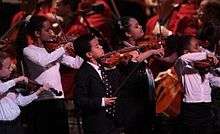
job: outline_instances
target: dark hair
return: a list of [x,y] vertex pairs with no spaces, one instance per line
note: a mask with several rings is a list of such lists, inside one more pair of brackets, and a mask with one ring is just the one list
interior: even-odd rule
[[77,55],[78,55],[84,59],[85,60],[87,60],[86,53],[91,51],[91,48],[90,41],[96,37],[90,34],[85,34],[87,35],[83,35],[77,38],[74,42],[74,47]]
[[66,5],[70,5],[72,11],[76,11],[77,9],[78,3],[79,5],[80,0],[63,0],[59,3],[65,6]]
[[41,31],[42,27],[43,29],[43,24],[46,20],[47,21],[49,20],[45,17],[43,16],[32,16],[26,27],[27,31],[26,31],[28,35],[32,36],[30,37],[35,37],[35,32],[37,31]]
[[10,57],[7,53],[3,52],[0,51],[0,69],[2,69],[3,64],[2,64],[5,59],[9,57]]
[[115,30],[120,40],[124,40],[128,38],[125,34],[127,31],[128,33],[130,29],[129,28],[130,24],[129,26],[129,22],[132,17],[126,16],[122,17],[121,18],[117,20],[115,27]]
[[180,36],[178,40],[177,48],[177,52],[179,56],[183,55],[185,50],[188,50],[190,45],[191,40],[193,37],[194,36],[186,35],[182,35],[184,36]]
[[51,7],[52,5],[52,0],[45,0],[41,1],[37,0],[37,7],[38,11],[41,7]]
[[220,2],[216,1],[211,1],[209,2],[205,5],[204,10],[205,21],[208,21],[212,19],[218,19],[220,21],[219,17],[220,15]]
[[203,12],[204,10],[204,16],[203,20],[204,24],[202,28],[200,30],[198,34],[199,38],[199,39],[204,40],[208,40],[212,45],[210,49],[214,49],[215,46],[213,45],[217,44],[220,39],[220,17],[219,19],[220,13],[220,2],[219,2],[215,0],[208,2],[205,6]]
[[169,52],[175,52],[179,50],[177,50],[178,48],[180,37],[179,35],[172,35],[170,36],[169,36],[166,38],[165,39],[166,48],[168,51]]

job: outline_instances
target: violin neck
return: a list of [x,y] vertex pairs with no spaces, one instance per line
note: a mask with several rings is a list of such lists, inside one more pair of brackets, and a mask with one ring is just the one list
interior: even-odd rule
[[104,56],[100,57],[100,59],[110,57],[112,55],[116,52],[120,53],[121,54],[129,52],[142,48],[144,46],[131,46],[133,47],[128,47],[121,49],[117,51],[110,52],[105,54]]
[[118,50],[118,52],[122,54],[125,53],[133,51],[141,48],[143,46],[131,46],[133,47],[128,47]]

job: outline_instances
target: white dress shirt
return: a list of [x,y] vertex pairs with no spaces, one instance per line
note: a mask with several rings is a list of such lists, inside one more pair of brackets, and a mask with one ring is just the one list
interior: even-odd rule
[[[38,98],[38,96],[34,93],[30,95],[26,96],[22,96],[21,94],[16,95],[16,94],[12,92],[8,92],[6,96],[0,99],[0,121],[11,121],[15,119],[19,116],[21,111],[20,110],[19,106],[24,106],[30,103],[34,100]],[[0,80],[0,94],[4,93],[5,92],[10,88],[16,85],[14,80],[11,80],[3,83]]]
[[14,86],[15,86],[15,81],[14,80],[10,80],[3,83],[0,83],[0,94],[4,93],[5,92],[10,88]]
[[[87,61],[87,63],[93,67],[98,74],[101,79],[102,79],[101,70],[100,70],[98,65],[92,63]],[[104,96],[101,101],[101,106],[104,107],[106,106],[104,98]]]
[[195,53],[190,53],[182,55],[177,61],[175,67],[178,75],[181,80],[183,88],[185,93],[184,94],[183,101],[187,103],[209,102],[211,102],[211,90],[210,83],[213,83],[214,86],[218,86],[219,88],[220,82],[219,77],[216,77],[209,73],[205,74],[205,78],[203,82],[201,76],[199,73],[192,65],[194,61],[197,61],[202,60],[207,58],[207,53],[205,52],[197,52]]
[[[65,52],[64,48],[61,47],[50,53],[47,52],[45,48],[38,47],[34,45],[29,45],[28,47],[24,48],[23,52],[26,57],[33,62],[39,65],[43,66],[47,66],[47,65],[60,59],[61,57],[61,63],[65,64],[73,68],[78,69],[81,65],[83,61],[83,59],[78,56],[77,56],[74,58],[65,54]],[[36,81],[40,84],[48,83],[51,87],[59,91],[63,92],[61,81],[61,78],[59,70],[60,66],[60,64],[58,61],[57,63],[39,75],[35,80]],[[62,96],[53,96],[56,98],[64,98],[64,92]]]
[[87,61],[87,63],[93,67],[98,74],[101,79],[102,79],[101,70],[99,69],[99,65],[97,65]]

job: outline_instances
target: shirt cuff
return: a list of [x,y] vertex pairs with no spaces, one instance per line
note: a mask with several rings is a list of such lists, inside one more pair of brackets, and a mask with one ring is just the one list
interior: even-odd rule
[[16,84],[15,80],[13,79],[14,80],[9,80],[8,83],[11,87],[15,86]]
[[103,97],[102,99],[101,106],[104,107],[105,107],[105,102]]
[[58,48],[61,49],[62,53],[65,53],[65,49],[62,47]]
[[31,95],[33,99],[33,100],[38,99],[38,97],[37,92],[35,92],[32,94]]

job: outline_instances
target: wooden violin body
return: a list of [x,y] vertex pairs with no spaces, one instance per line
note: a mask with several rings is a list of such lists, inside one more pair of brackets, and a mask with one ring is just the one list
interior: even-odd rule
[[212,58],[208,58],[206,59],[194,62],[193,65],[198,71],[199,69],[199,72],[204,74],[209,72],[215,68],[219,66],[219,63],[215,64],[213,59]]
[[141,48],[141,46],[134,46],[132,47],[128,47],[121,49],[120,50],[106,53],[106,54],[96,60],[100,63],[100,64],[106,67],[111,67],[109,68],[113,67],[122,61],[126,61],[131,59],[132,57],[133,56],[128,53],[130,52]]
[[[33,80],[29,79],[28,78],[28,83],[24,82],[20,82],[16,83],[16,86],[12,88],[11,87],[11,91],[10,89],[9,92],[12,91],[20,92],[25,94],[29,94],[34,92],[38,90],[39,88],[43,86],[43,85],[40,84]],[[50,90],[54,95],[59,96],[61,96],[63,93],[61,91],[57,91],[57,90],[53,88],[49,88],[49,92]],[[18,73],[13,72],[10,77],[4,80],[5,81],[6,81],[10,80],[19,76],[22,76],[17,74]],[[20,88],[18,91],[17,88]]]
[[156,36],[147,36],[137,41],[138,46],[142,46],[143,51],[147,51],[151,49],[157,49],[162,48],[160,47],[165,45],[165,41],[164,39],[160,39]]
[[[18,88],[19,86],[22,87],[27,87],[28,89],[29,90],[34,91],[38,90],[41,86],[44,86],[34,81],[29,79],[28,82],[29,83],[23,83],[25,82],[19,83],[17,84]],[[61,91],[57,91],[57,90],[53,88],[49,88],[49,92],[50,90],[54,95],[59,96],[61,96],[63,93]]]

